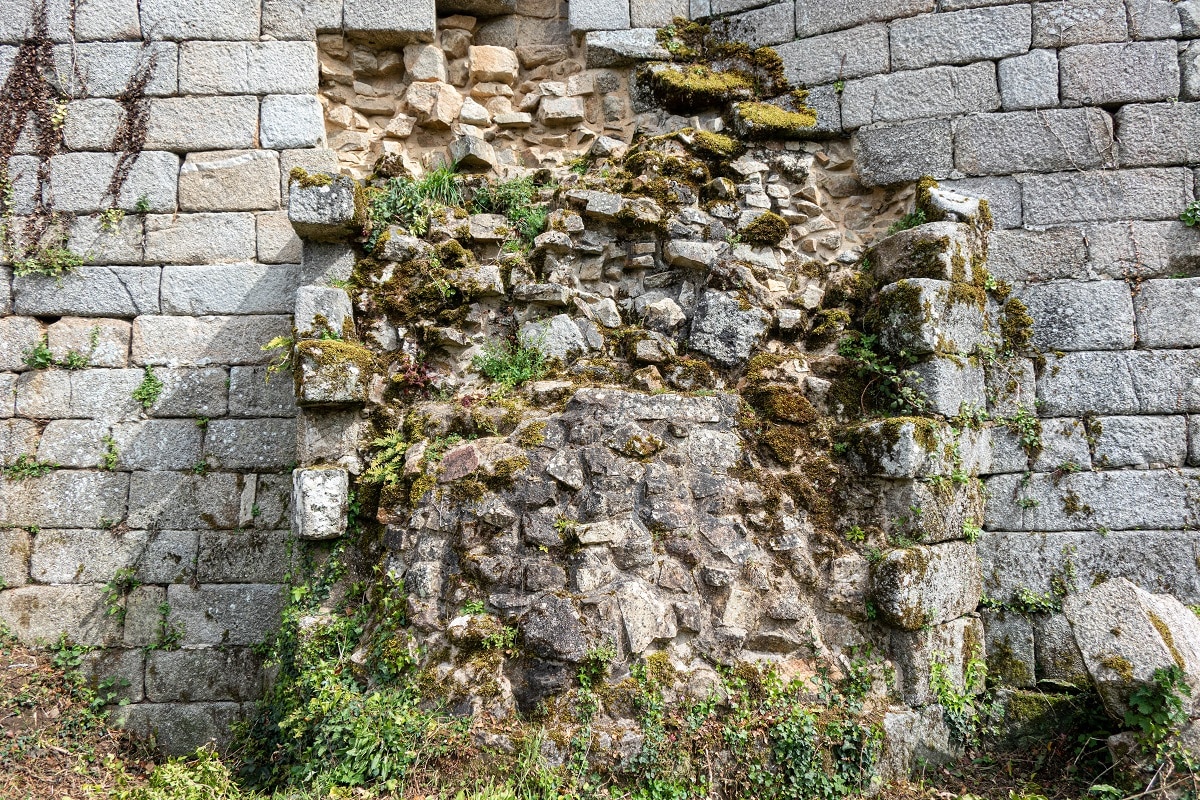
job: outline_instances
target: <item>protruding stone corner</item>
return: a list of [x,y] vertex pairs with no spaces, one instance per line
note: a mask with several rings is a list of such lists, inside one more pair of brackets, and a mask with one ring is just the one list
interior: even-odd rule
[[330,467],[307,467],[294,470],[292,474],[293,488],[293,531],[297,538],[304,540],[325,540],[339,538],[345,534],[347,527],[349,488],[349,473],[345,469]]
[[315,286],[302,286],[297,289],[294,316],[294,328],[299,338],[316,338],[325,333],[341,338],[350,338],[345,335],[354,331],[354,318],[351,300],[347,292],[342,288]]
[[982,595],[982,573],[974,544],[964,541],[952,541],[933,545],[920,545],[889,550],[871,572],[872,597],[881,618],[888,624],[902,630],[913,631],[952,620],[976,610]]
[[893,417],[885,419],[868,421],[851,427],[848,433],[849,448],[847,454],[855,468],[865,475],[889,478],[913,478],[946,473],[950,465],[945,452],[953,440],[950,425],[927,417]]
[[289,178],[288,217],[297,235],[304,239],[325,242],[342,241],[354,232],[356,220],[359,216],[360,191],[355,181],[349,177],[324,173],[307,173],[297,168]]
[[[1156,670],[1176,666],[1183,670],[1187,685],[1200,689],[1200,619],[1172,595],[1153,594],[1122,578],[1114,578],[1082,592],[1067,597],[1063,604],[1063,612],[1069,622],[1087,670],[1110,715],[1123,721],[1131,694],[1140,687],[1152,685]],[[1190,707],[1189,716],[1195,715],[1195,707]]]

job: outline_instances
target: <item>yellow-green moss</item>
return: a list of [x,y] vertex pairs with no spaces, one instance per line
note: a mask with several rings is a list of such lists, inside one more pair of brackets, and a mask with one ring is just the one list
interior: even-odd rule
[[320,366],[325,367],[349,363],[358,367],[365,376],[373,369],[375,362],[373,354],[364,347],[353,342],[329,339],[323,340],[303,340],[295,344],[298,354],[310,357]]
[[735,104],[733,110],[735,124],[745,137],[755,139],[791,139],[802,138],[811,132],[817,121],[817,113],[805,104],[793,112],[772,103],[759,101],[749,101]]
[[311,174],[301,167],[296,166],[289,171],[289,185],[292,183],[297,183],[303,188],[308,188],[328,186],[333,182],[333,176],[326,173],[319,173]]
[[1177,648],[1172,634],[1169,628],[1163,620],[1152,611],[1147,610],[1147,613],[1153,626],[1154,626],[1168,649],[1173,659],[1180,668],[1187,668],[1184,660]]
[[722,134],[705,131],[696,131],[693,135],[693,149],[700,155],[721,160],[729,160],[738,157],[745,149],[744,145],[732,137]]
[[1033,320],[1029,313],[1026,305],[1019,298],[1009,298],[1002,307],[1000,325],[1003,348],[1007,353],[1019,353],[1027,351],[1031,347],[1033,331]]
[[745,76],[736,72],[714,70],[702,64],[692,64],[685,66],[651,66],[646,71],[649,83],[656,99],[667,109],[678,112],[694,111],[720,106],[737,99],[745,99],[753,95],[753,83]]
[[1108,655],[1100,659],[1101,664],[1115,672],[1126,683],[1132,683],[1134,677],[1133,666],[1129,660],[1123,657],[1114,655]]
[[517,436],[513,443],[522,448],[529,449],[539,446],[545,442],[545,433],[547,425],[545,421],[539,420],[531,423],[524,428]]
[[755,218],[738,232],[742,241],[750,244],[776,246],[789,232],[789,225],[786,220],[773,212],[768,211]]

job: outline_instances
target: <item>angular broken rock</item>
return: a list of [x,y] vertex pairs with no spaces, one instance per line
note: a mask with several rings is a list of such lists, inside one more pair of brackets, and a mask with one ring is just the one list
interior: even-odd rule
[[496,82],[512,85],[516,82],[520,70],[516,53],[504,47],[492,46],[471,46],[469,50],[470,78],[477,83]]
[[344,535],[346,528],[349,478],[346,470],[326,468],[312,469],[298,469],[293,472],[293,496],[294,500],[293,527],[298,538],[314,540],[336,538]]
[[405,96],[408,110],[416,115],[418,124],[424,128],[446,130],[459,116],[464,100],[457,90],[451,85],[440,81],[428,82],[418,81],[411,84]]
[[473,170],[487,170],[493,168],[496,163],[496,156],[492,145],[480,138],[468,135],[463,135],[454,139],[450,146],[452,161],[462,168]]
[[746,361],[767,331],[771,323],[771,316],[761,309],[753,306],[745,307],[736,293],[707,289],[702,296],[692,322],[690,341],[691,348],[712,358],[723,366],[732,367]]
[[1086,667],[1109,713],[1117,719],[1123,719],[1132,693],[1140,687],[1152,685],[1155,671],[1161,668],[1180,667],[1193,691],[1200,687],[1200,620],[1179,601],[1170,595],[1149,593],[1123,578],[1116,578],[1064,599],[1063,612],[1070,624]]
[[584,630],[577,612],[571,600],[555,595],[547,595],[531,606],[521,621],[525,648],[535,655],[547,659],[574,662],[582,661],[587,652]]

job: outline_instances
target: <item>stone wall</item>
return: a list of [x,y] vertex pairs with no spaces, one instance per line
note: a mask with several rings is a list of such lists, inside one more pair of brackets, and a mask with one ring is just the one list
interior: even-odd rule
[[[8,291],[0,297],[0,456],[9,466],[22,456],[60,467],[40,477],[0,481],[0,618],[27,641],[68,636],[103,648],[92,655],[98,673],[124,677],[133,728],[188,742],[224,735],[228,720],[259,693],[262,677],[252,646],[270,633],[294,554],[288,543],[294,463],[358,468],[355,412],[296,408],[290,380],[267,377],[265,342],[291,333],[295,289],[347,278],[355,257],[349,245],[297,239],[286,210],[291,169],[366,174],[379,156],[399,155],[424,168],[457,138],[485,139],[461,128],[461,104],[442,129],[387,98],[410,87],[420,65],[397,56],[405,45],[430,44],[451,88],[476,100],[496,171],[567,159],[604,135],[630,141],[635,120],[612,102],[630,93],[626,65],[666,55],[653,31],[679,15],[712,21],[728,38],[777,47],[790,80],[807,85],[823,136],[844,136],[853,144],[853,163],[836,146],[817,212],[775,195],[766,202],[792,223],[799,248],[833,261],[863,254],[858,237],[829,238],[829,198],[875,197],[872,213],[895,210],[881,188],[932,176],[948,187],[990,201],[989,269],[1029,307],[1040,356],[1007,365],[1014,390],[1001,398],[975,362],[935,399],[948,417],[968,406],[1006,413],[1023,406],[1042,418],[1041,450],[1036,456],[992,447],[978,461],[989,493],[979,550],[985,592],[1002,605],[1119,576],[1192,603],[1200,601],[1197,527],[1200,430],[1189,416],[1200,403],[1199,235],[1177,219],[1195,193],[1193,170],[1200,119],[1200,3],[1157,0],[1015,3],[980,0],[801,0],[774,4],[748,0],[453,0],[416,2],[107,0],[48,4],[46,37],[55,67],[51,81],[67,101],[55,152],[40,150],[29,133],[11,143],[9,229],[44,204],[68,216],[69,245],[86,262],[64,277],[12,277],[13,266],[0,267]],[[989,635],[1028,668],[1018,684],[1058,677],[1051,643],[1062,639],[1062,616],[986,611]],[[520,70],[493,95],[471,92],[481,82],[457,50],[472,44],[515,49]],[[9,77],[36,15],[29,0],[0,1],[0,79]],[[559,98],[580,112],[561,125],[538,114],[539,98]],[[164,386],[144,405],[133,397],[151,371]],[[133,150],[122,120],[145,111],[145,126]],[[30,354],[44,340],[54,366],[34,368]],[[614,85],[569,80],[612,69]],[[116,197],[105,190],[137,153]],[[183,649],[164,649],[178,629]],[[447,25],[451,13],[480,18]],[[872,224],[850,213],[858,232]]]

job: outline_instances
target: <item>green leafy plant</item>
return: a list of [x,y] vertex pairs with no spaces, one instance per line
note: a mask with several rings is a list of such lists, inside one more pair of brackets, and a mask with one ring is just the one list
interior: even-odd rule
[[13,274],[18,277],[35,276],[51,277],[59,279],[83,264],[83,257],[75,253],[63,243],[38,247],[23,257],[13,262]]
[[1180,220],[1189,227],[1193,227],[1200,223],[1200,200],[1196,200],[1188,203],[1184,210],[1180,215]]
[[116,233],[119,229],[120,225],[123,220],[125,215],[125,211],[117,208],[110,208],[102,211],[98,216],[100,231],[107,233]]
[[141,404],[144,409],[150,409],[161,395],[165,385],[156,375],[152,366],[144,367],[142,380],[132,395],[132,399]]
[[265,381],[269,381],[274,374],[286,371],[290,371],[291,367],[295,341],[292,337],[282,336],[276,336],[260,348],[264,352],[270,352],[271,356],[266,370]]
[[155,650],[163,650],[172,651],[180,648],[186,629],[181,625],[176,625],[170,621],[170,603],[162,602],[158,607],[159,618],[156,624],[156,640],[144,648],[148,651]]
[[102,443],[104,448],[99,465],[99,469],[106,471],[112,471],[116,469],[119,458],[119,451],[115,439],[110,435],[107,434],[102,437]]
[[981,527],[972,520],[968,519],[963,522],[963,536],[968,542],[973,543],[977,542],[982,533]]
[[375,439],[372,443],[373,452],[370,465],[359,478],[361,483],[369,485],[373,484],[394,485],[401,480],[408,445],[402,430],[397,430]]
[[473,366],[494,382],[506,388],[512,388],[529,381],[539,379],[546,373],[547,367],[545,356],[536,344],[518,341],[514,342],[501,342],[497,341],[487,345],[481,354],[474,357]]
[[965,662],[961,689],[951,678],[946,653],[935,652],[930,670],[930,689],[942,709],[944,718],[952,736],[961,742],[969,744],[977,741],[981,726],[997,713],[995,707],[987,701],[983,694],[986,682],[987,670],[986,663],[974,655]]
[[36,370],[45,369],[56,366],[56,360],[48,345],[48,338],[44,337],[31,348],[26,349],[23,353],[23,362],[28,368]]
[[102,595],[107,615],[116,617],[121,624],[125,621],[127,610],[127,598],[141,583],[136,577],[136,569],[131,567],[122,567],[115,572],[113,578],[104,585]]
[[489,183],[477,190],[472,200],[472,210],[476,213],[492,213],[504,215],[514,227],[526,246],[532,246],[534,239],[546,229],[549,212],[547,204],[536,202],[539,188],[530,176],[503,182]]
[[48,462],[39,462],[35,455],[21,454],[12,461],[0,466],[0,472],[7,480],[16,481],[41,477],[60,467],[58,463]]
[[461,185],[453,164],[443,164],[419,179],[400,177],[390,178],[381,186],[370,190],[369,200],[366,250],[372,252],[389,225],[396,224],[404,227],[411,236],[424,236],[430,229],[432,217],[441,210],[463,206],[463,195]]
[[918,208],[912,212],[907,213],[887,229],[887,234],[891,235],[898,232],[914,228],[927,222],[926,215],[923,209]]
[[852,331],[838,342],[838,353],[850,361],[857,376],[865,381],[860,400],[865,407],[865,399],[870,396],[879,409],[899,413],[920,413],[928,406],[928,398],[916,387],[920,380],[919,375],[909,367],[918,360],[904,349],[894,355],[882,352],[879,347],[878,336]]
[[1168,738],[1177,733],[1188,719],[1184,698],[1191,696],[1192,692],[1185,679],[1185,674],[1180,666],[1173,664],[1168,667],[1160,667],[1154,671],[1151,682],[1134,689],[1129,698],[1129,707],[1125,714],[1125,724],[1137,732],[1141,744],[1147,751],[1156,752]]
[[135,203],[135,212],[142,214],[149,213],[152,207],[151,203],[147,194],[142,194],[137,199]]

